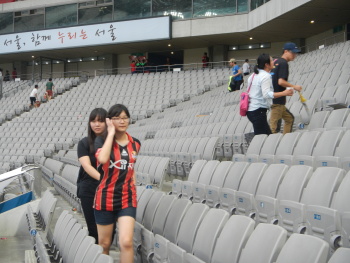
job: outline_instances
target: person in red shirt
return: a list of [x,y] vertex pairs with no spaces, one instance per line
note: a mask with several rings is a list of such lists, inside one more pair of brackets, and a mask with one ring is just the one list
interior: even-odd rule
[[17,72],[15,67],[12,72],[12,80],[15,80],[17,77]]
[[136,64],[134,60],[133,60],[130,65],[131,69],[131,73],[133,74],[136,73]]
[[202,66],[203,68],[207,68],[209,63],[209,58],[206,52],[205,52],[203,56],[202,57]]
[[121,104],[116,104],[110,108],[106,119],[107,129],[107,136],[104,141],[102,137],[96,138],[95,143],[97,166],[101,175],[99,184],[96,191],[94,205],[95,218],[97,226],[99,243],[103,248],[103,254],[109,254],[113,230],[113,225],[117,220],[119,231],[120,257],[120,263],[133,262],[134,253],[133,250],[133,237],[137,203],[134,166],[141,145],[140,141],[130,136],[126,131],[129,125],[130,119],[130,114],[127,108]]

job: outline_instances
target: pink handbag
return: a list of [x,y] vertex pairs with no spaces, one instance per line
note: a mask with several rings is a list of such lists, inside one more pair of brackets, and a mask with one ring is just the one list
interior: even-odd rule
[[255,76],[255,74],[253,74],[252,80],[247,90],[247,92],[242,92],[240,95],[240,115],[242,116],[246,116],[249,106],[249,92]]

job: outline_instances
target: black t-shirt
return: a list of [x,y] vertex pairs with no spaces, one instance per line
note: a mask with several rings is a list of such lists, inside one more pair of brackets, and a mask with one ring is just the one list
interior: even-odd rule
[[[274,90],[274,92],[283,92],[286,88],[279,85],[278,84],[278,79],[282,78],[283,79],[287,81],[288,81],[289,71],[289,67],[288,63],[285,59],[281,58],[278,58],[274,63],[275,67],[272,71],[272,79]],[[280,104],[285,105],[286,103],[286,97],[284,96],[274,99],[273,100],[273,104]]]
[[[93,178],[89,175],[88,175],[81,165],[79,172],[77,183],[77,195],[79,198],[82,197],[94,197],[95,195],[96,189],[99,183],[99,181]],[[85,138],[81,139],[78,144],[78,151],[77,149],[78,158],[80,158],[84,156],[89,156],[90,160],[92,166],[96,169],[97,161],[95,156],[95,152],[94,150],[91,154],[88,139],[86,136]]]

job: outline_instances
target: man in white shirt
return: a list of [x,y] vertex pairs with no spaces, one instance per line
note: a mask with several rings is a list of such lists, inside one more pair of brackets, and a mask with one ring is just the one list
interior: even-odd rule
[[32,106],[36,107],[36,102],[38,99],[38,85],[35,85],[34,89],[32,90],[30,94],[30,98],[31,106],[34,107]]
[[245,59],[245,62],[242,67],[243,69],[243,75],[246,76],[250,74],[250,66],[248,62],[250,61],[247,59]]

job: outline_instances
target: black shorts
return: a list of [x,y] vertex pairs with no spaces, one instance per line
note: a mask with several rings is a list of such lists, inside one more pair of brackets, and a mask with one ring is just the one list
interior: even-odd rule
[[135,219],[136,219],[136,208],[132,207],[129,207],[127,208],[115,211],[110,211],[98,210],[94,209],[94,212],[96,224],[103,225],[108,225],[113,224],[117,221],[119,217],[125,216],[129,216]]
[[32,104],[33,106],[36,101],[36,97],[30,97],[31,106]]
[[240,90],[241,89],[241,85],[243,82],[243,80],[238,80],[236,81],[235,79],[234,84],[234,90]]

